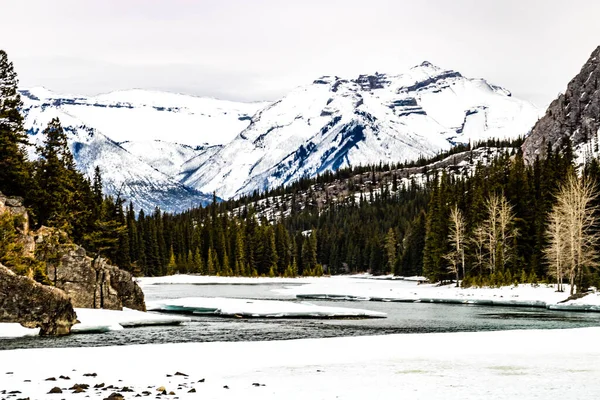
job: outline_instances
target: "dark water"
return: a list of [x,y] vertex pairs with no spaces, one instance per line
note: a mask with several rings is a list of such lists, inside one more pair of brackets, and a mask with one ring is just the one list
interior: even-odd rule
[[[600,313],[582,313],[550,311],[538,308],[517,308],[494,306],[457,305],[422,303],[366,302],[310,300],[316,304],[365,309],[386,312],[388,317],[384,319],[322,320],[281,319],[225,319],[217,317],[192,317],[192,322],[179,326],[143,327],[98,334],[81,334],[58,338],[42,338],[38,337],[0,340],[0,350],[20,348],[101,346],[157,343],[274,340],[410,333],[507,330],[518,329],[553,329],[600,326]],[[157,285],[144,288],[148,300],[184,297],[211,296],[298,301],[292,298],[271,292],[282,285]]]

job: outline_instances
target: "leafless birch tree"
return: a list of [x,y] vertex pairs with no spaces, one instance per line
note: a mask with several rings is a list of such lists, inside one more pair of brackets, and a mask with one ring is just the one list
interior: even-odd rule
[[562,221],[564,233],[559,236],[564,242],[565,249],[564,256],[564,269],[569,278],[571,296],[575,293],[575,288],[578,280],[581,281],[585,268],[598,266],[596,247],[600,241],[600,237],[594,227],[596,209],[593,205],[596,196],[593,182],[583,178],[578,178],[575,173],[571,173],[564,184],[560,186],[557,197],[557,203],[554,210]]
[[462,212],[456,204],[451,210],[450,215],[450,226],[449,239],[452,250],[444,257],[449,261],[448,270],[456,276],[456,286],[459,287],[459,272],[462,268],[463,278],[465,275],[465,249],[466,233],[465,220]]
[[491,194],[485,203],[487,218],[475,231],[475,240],[482,239],[481,236],[485,236],[485,250],[487,254],[487,261],[484,261],[485,266],[490,270],[490,273],[494,273],[498,267],[504,269],[513,256],[513,248],[512,244],[517,232],[513,226],[515,217],[512,207],[504,195]]
[[560,210],[559,207],[555,206],[550,214],[546,231],[546,235],[548,242],[548,244],[545,250],[545,255],[550,264],[549,274],[557,279],[557,291],[562,292],[564,291],[563,284],[564,270],[567,252],[567,247],[565,219]]

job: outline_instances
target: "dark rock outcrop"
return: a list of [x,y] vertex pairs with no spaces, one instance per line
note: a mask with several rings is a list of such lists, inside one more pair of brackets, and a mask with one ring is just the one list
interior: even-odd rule
[[551,103],[544,116],[536,124],[522,146],[524,157],[527,163],[532,163],[537,156],[544,157],[550,143],[553,150],[562,143],[564,138],[569,138],[574,147],[581,144],[586,143],[596,138],[600,127],[600,46],[592,54],[579,73],[568,85],[566,91]]
[[40,328],[40,335],[64,335],[69,334],[71,328],[77,321],[75,312],[69,298],[63,291],[53,287],[42,285],[27,277],[18,276],[6,267],[0,265],[0,322],[17,322],[26,327],[33,328]]
[[[99,308],[119,310],[125,307],[142,311],[146,311],[143,292],[129,272],[120,269],[107,263],[105,259],[100,257],[93,259],[86,255],[86,251],[82,247],[72,244],[55,244],[59,241],[55,237],[61,233],[51,228],[42,228],[36,232],[36,242],[39,246],[54,247],[50,252],[59,256],[54,259],[46,261],[46,271],[49,278],[57,288],[61,289],[69,295],[75,308]],[[52,242],[50,246],[45,245]]]

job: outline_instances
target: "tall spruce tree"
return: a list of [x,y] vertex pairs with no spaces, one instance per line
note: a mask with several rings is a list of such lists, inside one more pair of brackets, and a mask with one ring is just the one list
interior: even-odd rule
[[23,126],[23,118],[20,112],[22,104],[18,90],[18,82],[17,75],[5,51],[0,50],[0,191],[8,195],[27,197],[31,190],[31,166],[28,161],[24,146],[28,144],[27,135]]

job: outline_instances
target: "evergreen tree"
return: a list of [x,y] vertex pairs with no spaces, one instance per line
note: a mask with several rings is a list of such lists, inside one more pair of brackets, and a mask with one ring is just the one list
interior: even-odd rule
[[31,166],[28,161],[24,146],[28,144],[27,135],[23,126],[23,118],[20,112],[22,104],[18,89],[18,82],[17,75],[5,51],[0,50],[0,191],[6,195],[27,197],[31,191],[32,182],[30,178],[31,174]]
[[394,230],[390,228],[386,236],[385,244],[385,248],[387,259],[385,274],[389,273],[393,273],[396,263],[397,246],[396,237]]

